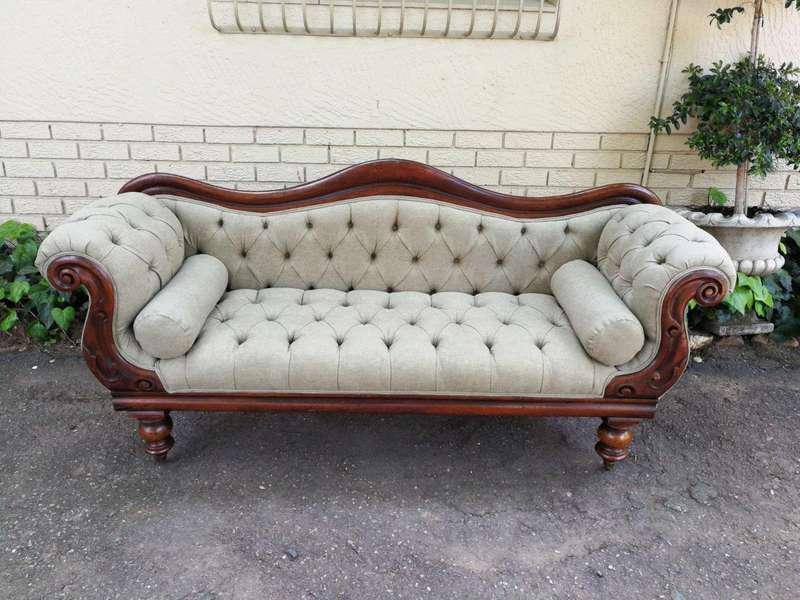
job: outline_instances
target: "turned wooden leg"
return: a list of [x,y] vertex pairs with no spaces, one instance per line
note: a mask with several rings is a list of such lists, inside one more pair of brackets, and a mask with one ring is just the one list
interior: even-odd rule
[[603,460],[605,469],[609,470],[617,463],[628,458],[630,446],[633,440],[633,435],[630,430],[639,423],[639,419],[629,419],[613,417],[603,419],[598,429],[597,434],[599,440],[595,446],[595,450]]
[[152,456],[158,461],[166,460],[167,454],[174,444],[174,440],[171,433],[173,423],[168,411],[137,411],[129,415],[139,421],[138,432],[144,443],[145,451]]

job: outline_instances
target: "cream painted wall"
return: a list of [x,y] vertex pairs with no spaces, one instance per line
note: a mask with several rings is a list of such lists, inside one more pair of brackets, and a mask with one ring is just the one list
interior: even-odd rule
[[[0,120],[121,121],[125,122],[242,125],[628,132],[645,132],[655,93],[658,64],[665,32],[669,0],[563,0],[562,29],[556,42],[328,38],[216,34],[209,25],[203,0],[105,0],[101,2],[70,0],[4,0],[0,32]],[[723,33],[707,25],[706,14],[721,3],[715,0],[682,0],[670,86],[670,97],[682,86],[681,68],[690,61],[705,64],[718,57],[730,57],[746,48],[748,33],[746,19]],[[779,60],[800,60],[800,17],[782,8],[783,0],[771,0],[764,51]]]

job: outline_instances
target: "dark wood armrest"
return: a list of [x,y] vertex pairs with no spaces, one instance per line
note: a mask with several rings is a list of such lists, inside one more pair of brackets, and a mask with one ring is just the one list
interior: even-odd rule
[[88,366],[99,381],[112,392],[129,392],[133,391],[150,392],[164,392],[163,387],[155,371],[144,369],[134,365],[124,358],[115,343],[113,318],[116,301],[114,287],[111,277],[100,263],[82,256],[70,255],[63,255],[52,260],[47,267],[47,277],[53,287],[62,292],[72,292],[83,286],[90,298],[89,309],[82,335],[82,350]]
[[719,305],[729,292],[728,278],[720,271],[712,269],[698,269],[686,273],[672,282],[663,295],[660,313],[660,334],[658,350],[652,361],[639,371],[618,376],[612,379],[606,388],[605,398],[624,398],[657,399],[674,385],[687,366],[689,354],[688,329],[686,322],[686,311],[689,301],[693,299],[703,306]]

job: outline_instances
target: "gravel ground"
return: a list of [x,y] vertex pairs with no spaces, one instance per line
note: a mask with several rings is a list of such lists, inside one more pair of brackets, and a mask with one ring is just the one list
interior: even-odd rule
[[131,419],[112,411],[107,395],[74,353],[54,356],[34,351],[0,353],[0,594],[1,598],[338,599],[426,598],[691,599],[799,598],[800,587],[800,350],[750,344],[743,347],[712,347],[660,405],[657,419],[638,427],[633,458],[607,473],[592,450],[597,419],[560,419],[344,415],[338,414],[174,414],[176,445],[165,464],[156,464],[142,453]]

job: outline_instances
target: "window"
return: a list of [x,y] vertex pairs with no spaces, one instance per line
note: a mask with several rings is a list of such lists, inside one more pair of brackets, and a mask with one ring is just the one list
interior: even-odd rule
[[295,34],[302,35],[388,37],[475,38],[539,40],[553,40],[558,32],[561,0],[207,0],[209,17],[213,28],[222,33]]

